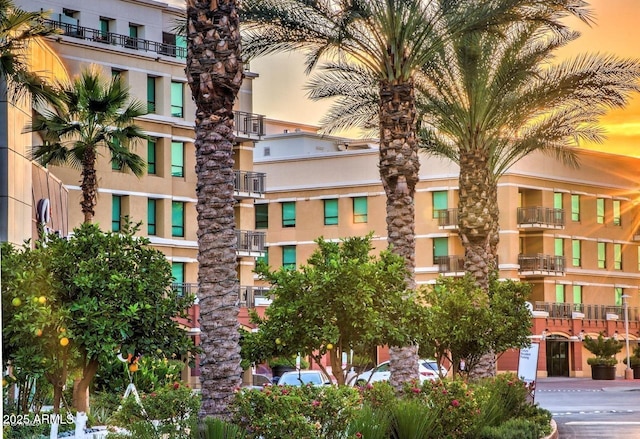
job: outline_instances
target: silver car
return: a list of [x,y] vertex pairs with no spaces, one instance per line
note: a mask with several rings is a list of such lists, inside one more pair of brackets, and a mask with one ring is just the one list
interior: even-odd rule
[[332,383],[330,379],[320,370],[300,370],[298,371],[293,371],[285,372],[279,379],[276,385],[287,385],[294,386],[311,385],[316,386],[331,385]]
[[[381,363],[376,367],[360,374],[354,381],[356,385],[361,385],[381,381],[389,381],[391,372],[389,360],[385,362]],[[419,365],[420,383],[429,380],[433,381],[439,379],[440,375],[445,377],[447,373],[447,369],[443,367],[438,368],[437,360],[427,359],[419,359]]]

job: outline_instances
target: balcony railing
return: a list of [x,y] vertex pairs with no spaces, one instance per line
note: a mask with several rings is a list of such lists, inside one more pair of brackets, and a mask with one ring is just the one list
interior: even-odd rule
[[265,135],[265,131],[264,116],[252,113],[238,111],[234,111],[234,119],[236,132],[236,136],[243,137],[250,136],[248,137],[255,136],[260,137]]
[[[574,312],[576,312],[584,314],[583,320],[605,321],[608,313],[618,315],[621,321],[624,317],[624,307],[617,305],[587,304],[578,304],[559,302],[546,302],[536,301],[533,308],[537,311],[544,311],[549,314],[549,318],[562,319],[571,319]],[[629,307],[629,322],[635,322],[640,321],[639,309],[636,307]]]
[[438,222],[439,228],[444,229],[458,229],[458,208],[452,208],[450,209],[444,209],[436,211]]
[[565,256],[555,256],[542,254],[528,255],[522,254],[518,256],[518,264],[520,265],[519,272],[522,274],[545,275],[564,275],[565,271]]
[[464,259],[462,256],[450,255],[445,256],[435,256],[435,262],[438,267],[438,273],[453,273],[464,272]]
[[187,47],[181,47],[171,44],[162,43],[110,32],[104,32],[100,30],[77,25],[56,20],[47,19],[43,22],[49,26],[62,30],[63,35],[112,45],[164,55],[171,57],[185,59],[187,54]]
[[559,229],[564,228],[565,224],[565,215],[563,209],[550,208],[537,206],[532,207],[519,207],[517,210],[517,224],[522,227],[554,228]]
[[254,308],[258,305],[264,305],[269,304],[272,299],[269,293],[269,289],[265,287],[247,286],[239,286],[239,302],[241,307]]
[[190,295],[196,295],[198,291],[198,283],[172,283],[172,290],[177,291],[179,296]]
[[266,236],[265,232],[261,232],[244,230],[236,230],[237,246],[237,251],[241,253],[264,253],[265,249]]
[[265,185],[266,175],[265,173],[236,170],[235,173],[235,179],[234,188],[237,194],[247,194],[248,196],[259,197],[265,193]]
[[640,242],[640,229],[637,229],[633,235],[632,240],[636,242]]

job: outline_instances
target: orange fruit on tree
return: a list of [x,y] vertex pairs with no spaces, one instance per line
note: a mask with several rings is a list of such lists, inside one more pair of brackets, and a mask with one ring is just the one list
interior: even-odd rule
[[66,337],[62,337],[59,342],[62,347],[67,346],[69,343],[69,339]]
[[41,296],[37,299],[40,304],[45,304],[47,300],[45,296]]
[[39,337],[43,335],[43,330],[41,329],[36,329],[35,334],[38,338]]

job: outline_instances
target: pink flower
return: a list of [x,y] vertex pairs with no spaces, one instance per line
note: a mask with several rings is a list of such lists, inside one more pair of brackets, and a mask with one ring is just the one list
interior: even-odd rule
[[452,406],[455,407],[459,407],[460,404],[459,401],[454,399],[451,403]]
[[442,394],[446,394],[444,395],[448,394],[448,391],[445,389],[443,389],[442,392]]
[[313,407],[317,407],[321,405],[321,403],[319,401],[315,400],[313,402],[312,400],[312,405]]
[[355,434],[356,438],[361,439],[363,435],[359,432],[358,432]]
[[418,394],[416,393],[420,393],[420,389],[418,388],[414,387],[410,390],[412,390],[412,392]]
[[173,389],[177,389],[176,390],[180,387],[180,383],[176,382],[174,382],[173,387]]

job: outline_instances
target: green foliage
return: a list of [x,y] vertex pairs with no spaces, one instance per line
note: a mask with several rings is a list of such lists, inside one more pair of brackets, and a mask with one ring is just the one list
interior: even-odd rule
[[134,373],[129,372],[128,368],[129,364],[121,361],[114,357],[111,361],[102,363],[94,380],[94,390],[101,392],[123,395],[131,379],[135,385],[139,392],[149,393],[157,388],[180,380],[182,371],[186,365],[184,361],[162,358],[156,358],[144,355],[138,361],[139,370]]
[[293,438],[302,438],[335,439],[343,437],[345,427],[354,417],[360,406],[360,398],[357,390],[347,386],[302,386],[298,387],[288,386],[268,386],[261,390],[244,390],[236,394],[236,398],[231,405],[234,423],[246,429],[250,438],[278,439]]
[[540,430],[538,425],[526,419],[518,418],[514,419],[511,419],[498,426],[486,427],[481,430],[476,437],[478,439],[538,439],[545,434]]
[[[634,354],[629,357],[630,362],[630,366],[635,366],[640,365],[640,345],[639,345],[634,348],[633,353]],[[627,359],[626,356],[623,360],[623,364],[627,364]]]
[[376,408],[365,402],[352,421],[348,424],[347,431],[347,438],[354,438],[381,439],[388,439],[391,428],[391,422],[392,418],[390,412],[385,409]]
[[388,381],[377,381],[379,382],[369,383],[362,386],[357,386],[361,395],[363,402],[370,405],[373,409],[390,406],[397,398],[395,390]]
[[237,425],[217,418],[207,417],[199,425],[198,439],[244,439],[246,435],[245,431]]
[[624,343],[611,338],[604,338],[604,336],[601,332],[595,340],[591,336],[586,336],[583,342],[584,347],[596,357],[587,358],[587,363],[590,365],[604,365],[613,366],[619,362],[614,356],[623,350]]
[[468,275],[462,278],[439,278],[435,285],[422,289],[423,300],[432,306],[424,307],[424,315],[420,330],[422,334],[421,348],[435,351],[437,359],[447,358],[454,366],[454,372],[459,373],[458,366],[462,358],[466,361],[466,373],[474,369],[481,357],[490,352],[501,353],[508,349],[528,346],[531,324],[531,316],[525,302],[530,293],[530,285],[512,281],[498,281],[494,276],[491,280],[488,294],[476,285],[472,277]]
[[292,357],[298,353],[311,357],[318,365],[322,356],[329,353],[332,369],[339,384],[343,384],[342,353],[362,355],[379,345],[402,346],[414,341],[417,336],[420,307],[405,289],[407,273],[403,259],[385,250],[378,257],[372,256],[371,235],[344,239],[340,243],[326,241],[320,237],[316,242],[318,247],[300,270],[283,270],[271,271],[265,264],[259,264],[256,270],[260,276],[271,284],[270,292],[275,297],[262,319],[254,313],[251,318],[259,327],[259,331],[242,335],[242,356],[248,362],[258,363],[274,357]]
[[505,422],[506,420],[522,416],[530,405],[527,401],[527,397],[529,391],[523,382],[514,373],[507,373],[488,378],[483,379],[476,387],[476,397],[480,406],[480,413],[477,424],[480,426],[497,426]]
[[433,436],[432,435],[435,430],[439,430],[437,426],[439,412],[423,402],[417,399],[402,399],[396,401],[391,409],[393,437],[412,439],[426,439]]

